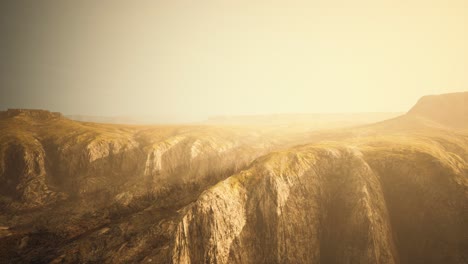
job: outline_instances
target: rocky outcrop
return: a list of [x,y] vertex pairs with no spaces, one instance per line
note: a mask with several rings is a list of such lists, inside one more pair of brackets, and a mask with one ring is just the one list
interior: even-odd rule
[[45,120],[61,118],[62,114],[58,112],[49,112],[51,111],[36,109],[38,110],[32,109],[9,109],[5,111],[0,111],[0,118],[4,118],[21,117],[28,117],[34,119],[41,120]]
[[246,223],[246,213],[245,209],[246,197],[245,189],[236,187],[235,179],[231,178],[228,180],[224,181],[211,190],[205,192],[195,204],[189,208],[177,227],[175,235],[175,240],[172,261],[175,263],[226,263],[229,259],[229,255],[232,243],[241,233]]
[[45,157],[45,153],[40,143],[36,140],[32,139],[30,145],[17,140],[9,142],[2,146],[0,153],[0,180],[2,181],[1,194],[10,198],[19,200],[28,207],[32,207],[43,204],[52,199],[54,192],[50,191],[46,183]]
[[[126,182],[129,178],[141,176],[143,155],[140,150],[138,142],[130,138],[126,139],[120,138],[106,138],[102,136],[97,136],[93,139],[82,143],[72,138],[69,143],[60,145],[52,144],[48,144],[47,149],[50,156],[48,160],[50,165],[50,176],[52,183],[60,189],[74,196],[82,196],[88,193],[95,193],[101,191],[109,191],[113,190]],[[69,177],[62,177],[67,174]]]
[[468,230],[465,224],[468,218],[463,209],[467,199],[466,192],[467,184],[453,181],[458,178],[467,178],[465,160],[458,167],[450,166],[440,157],[428,150],[410,151],[413,146],[401,146],[406,162],[398,158],[399,153],[389,149],[384,152],[366,146],[362,149],[329,146],[323,147],[310,146],[270,155],[256,162],[251,168],[220,183],[203,193],[196,203],[190,206],[178,225],[173,248],[172,263],[400,263],[462,263],[467,256],[462,247],[468,242],[464,235]]

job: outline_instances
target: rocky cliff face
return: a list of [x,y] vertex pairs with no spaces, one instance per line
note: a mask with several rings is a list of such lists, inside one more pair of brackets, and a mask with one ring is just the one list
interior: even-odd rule
[[[12,263],[319,263],[467,263],[468,229],[468,139],[463,126],[442,123],[421,110],[415,110],[402,117],[376,124],[343,131],[330,131],[319,134],[295,133],[284,130],[237,127],[191,126],[129,126],[74,122],[54,113],[20,110],[0,113],[0,235],[0,259]],[[464,116],[453,123],[463,123]]]
[[456,164],[449,164],[424,149],[408,152],[411,146],[402,146],[399,151],[390,150],[384,155],[372,147],[348,148],[333,146],[308,146],[281,153],[274,153],[256,162],[251,168],[222,182],[203,193],[197,201],[187,211],[178,225],[173,250],[173,263],[400,263],[463,263],[467,256],[463,247],[467,241],[465,235],[468,230],[466,224],[467,216],[463,209],[467,199],[467,168],[466,161]]
[[175,185],[190,184],[199,184],[205,181],[215,182],[218,178],[214,176],[243,166],[268,149],[259,141],[255,142],[245,140],[233,134],[219,136],[217,130],[205,127],[194,127],[193,129],[169,128],[165,131],[159,128],[127,127],[116,128],[109,126],[73,122],[48,111],[9,110],[4,113],[2,143],[0,150],[0,177],[5,183],[2,194],[13,201],[12,205],[31,208],[45,205],[66,197],[81,197],[98,193],[107,196],[113,196],[114,200],[127,204],[131,201],[132,197],[162,192]]
[[30,145],[25,145],[20,142],[11,142],[4,147],[0,155],[1,165],[0,178],[3,183],[1,189],[2,194],[6,195],[19,200],[26,204],[33,206],[45,203],[53,192],[50,191],[46,183],[45,157],[45,153],[39,142],[33,140]]
[[[11,110],[2,113],[0,143],[0,179],[4,183],[0,189],[1,225],[12,231],[6,239],[1,240],[0,247],[6,247],[8,252],[3,255],[21,262],[53,260],[57,255],[51,253],[50,249],[75,240],[88,239],[90,234],[102,228],[111,230],[113,241],[123,243],[128,239],[128,235],[120,231],[112,232],[109,225],[117,225],[131,215],[143,212],[151,213],[175,210],[193,201],[203,189],[247,166],[252,160],[268,151],[276,143],[254,136],[247,136],[243,131],[202,126],[184,127],[173,126],[169,127],[117,126],[74,122],[48,111],[21,110]],[[81,259],[96,258],[91,253]],[[127,252],[125,257],[130,258],[131,253]],[[138,240],[143,239],[138,232]],[[17,213],[22,217],[16,218]]]

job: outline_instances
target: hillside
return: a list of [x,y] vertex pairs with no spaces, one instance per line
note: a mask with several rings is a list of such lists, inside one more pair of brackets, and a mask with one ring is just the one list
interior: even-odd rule
[[418,116],[428,119],[449,127],[458,128],[468,128],[468,92],[460,92],[462,93],[457,93],[438,95],[425,96],[420,99],[412,109],[408,113],[409,115]]
[[385,121],[346,128],[312,131],[309,124],[298,123],[295,127],[248,125],[138,126],[102,124],[72,121],[57,113],[33,110],[11,110],[0,113],[0,209],[0,262],[11,263],[338,263],[468,263],[468,229],[468,146],[466,93],[423,97],[407,114]]

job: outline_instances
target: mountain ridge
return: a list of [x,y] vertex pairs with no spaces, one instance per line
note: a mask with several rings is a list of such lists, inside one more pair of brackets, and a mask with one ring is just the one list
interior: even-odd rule
[[417,115],[437,122],[443,125],[456,128],[468,128],[468,92],[457,92],[459,93],[454,93],[438,95],[434,95],[424,96],[418,100],[418,102],[408,111],[407,115]]
[[72,121],[49,112],[14,111],[0,116],[0,148],[0,256],[12,263],[36,262],[67,263],[99,262],[104,263],[435,263],[463,263],[468,257],[466,251],[468,214],[463,208],[468,202],[468,135],[464,131],[466,116],[459,114],[447,123],[432,112],[434,104],[442,112],[465,111],[464,105],[440,107],[439,101],[451,101],[451,94],[449,99],[422,99],[406,114],[393,119],[372,124],[310,133],[307,128],[260,129],[256,127],[195,125],[191,126],[148,126],[114,125]]

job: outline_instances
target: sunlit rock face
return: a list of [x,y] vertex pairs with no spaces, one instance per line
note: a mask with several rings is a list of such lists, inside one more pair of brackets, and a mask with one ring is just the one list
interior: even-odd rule
[[[458,113],[465,110],[464,101],[450,95],[442,98],[423,99],[406,115],[388,121],[346,129],[309,132],[310,125],[296,125],[297,129],[281,126],[144,126],[110,125],[72,121],[56,113],[32,110],[9,110],[0,114],[0,259],[12,263],[381,263],[466,263],[468,239],[468,144],[466,116]],[[438,108],[453,118],[446,122],[426,109],[440,105],[448,100],[451,107]]]
[[[375,153],[376,149],[364,145],[364,150],[331,146],[310,146],[270,155],[257,161],[251,168],[220,183],[204,192],[185,214],[178,226],[173,249],[173,263],[197,263],[204,261],[211,263],[463,263],[466,253],[462,246],[467,240],[466,212],[462,212],[466,201],[466,163],[460,164],[463,170],[446,163],[427,149],[411,151],[412,146],[401,145],[398,150],[388,149],[385,155]],[[401,152],[405,153],[405,161],[401,160]],[[465,183],[456,180],[465,178]]]

